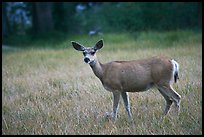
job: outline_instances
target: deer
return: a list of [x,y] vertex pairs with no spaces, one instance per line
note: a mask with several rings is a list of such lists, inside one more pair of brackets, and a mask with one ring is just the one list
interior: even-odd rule
[[132,122],[132,114],[130,110],[129,92],[141,92],[146,91],[152,87],[156,87],[159,91],[166,101],[166,105],[163,113],[162,118],[168,113],[171,106],[174,102],[178,114],[180,110],[180,102],[181,96],[174,90],[172,86],[175,81],[175,84],[179,77],[178,73],[179,71],[179,64],[173,59],[168,58],[164,56],[155,56],[150,58],[144,59],[125,61],[113,61],[106,63],[102,63],[97,59],[96,52],[100,50],[104,45],[103,39],[101,39],[92,47],[86,47],[74,41],[71,41],[73,48],[78,51],[82,51],[84,56],[84,62],[90,65],[91,69],[92,69],[95,76],[99,78],[104,88],[112,93],[113,97],[113,105],[112,112],[106,114],[114,121],[116,120],[118,111],[119,105],[120,96],[122,96],[123,102],[128,115],[128,119]]

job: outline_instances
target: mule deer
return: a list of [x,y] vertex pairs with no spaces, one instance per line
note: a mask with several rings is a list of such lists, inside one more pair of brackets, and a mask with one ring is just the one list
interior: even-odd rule
[[122,96],[124,103],[125,108],[128,114],[130,120],[132,120],[132,115],[130,110],[130,106],[128,92],[136,92],[145,91],[152,87],[152,86],[156,86],[159,91],[166,100],[166,107],[163,113],[163,117],[168,113],[171,105],[174,102],[177,108],[178,113],[179,112],[180,106],[180,100],[181,96],[172,88],[173,78],[175,82],[179,77],[178,76],[179,64],[174,60],[169,59],[165,57],[160,56],[147,59],[136,60],[130,61],[114,61],[107,63],[103,64],[99,62],[96,56],[96,52],[103,47],[103,40],[99,40],[93,47],[85,47],[78,43],[73,41],[72,42],[73,47],[77,50],[83,52],[84,58],[84,62],[89,64],[93,71],[95,75],[99,78],[102,83],[104,88],[109,91],[113,92],[113,112],[110,114],[114,121],[117,117],[117,115],[119,104],[120,95]]

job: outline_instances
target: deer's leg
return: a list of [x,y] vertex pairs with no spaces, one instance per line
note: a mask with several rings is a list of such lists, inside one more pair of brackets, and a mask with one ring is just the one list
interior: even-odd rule
[[164,116],[168,113],[171,106],[173,102],[165,93],[167,91],[163,90],[165,89],[159,88],[158,89],[164,98],[165,98],[166,102],[166,107],[163,113],[163,117]]
[[113,108],[112,117],[114,121],[116,120],[119,106],[120,94],[120,92],[113,92]]
[[132,120],[132,115],[130,111],[130,106],[128,93],[126,92],[122,92],[121,95],[123,99],[125,108],[128,114],[129,118],[129,120]]
[[181,97],[172,87],[171,85],[169,88],[171,94],[176,107],[177,107],[177,114],[179,114],[180,110],[180,101]]
[[[160,87],[159,88],[160,93],[164,96],[167,102],[167,106],[166,109],[168,109],[168,104],[172,104],[172,102],[174,102],[177,108],[177,109],[178,114],[180,110],[180,101],[181,97],[169,84],[168,86],[164,86]],[[167,111],[166,114],[168,113],[168,110],[164,110]],[[169,107],[170,109],[170,106]]]

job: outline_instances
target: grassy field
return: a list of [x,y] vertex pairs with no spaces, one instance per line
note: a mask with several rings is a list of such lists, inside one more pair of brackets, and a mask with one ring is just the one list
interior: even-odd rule
[[[146,32],[131,34],[106,34],[102,36],[89,37],[87,36],[72,36],[59,43],[52,44],[52,41],[36,42],[30,43],[26,49],[18,48],[14,50],[10,49],[3,49],[2,54],[2,134],[98,134],[177,134],[188,135],[194,134],[198,135],[202,134],[202,33],[189,31],[174,31],[170,32]],[[158,121],[165,107],[165,100],[155,88],[145,92],[135,93],[130,93],[131,110],[133,115],[133,122],[129,124],[127,114],[121,100],[120,104],[118,120],[114,123],[104,118],[103,115],[112,110],[112,94],[104,89],[98,78],[94,75],[90,67],[83,62],[82,53],[75,51],[72,47],[70,41],[74,40],[87,46],[93,46],[100,38],[103,38],[105,45],[97,54],[98,59],[103,63],[114,60],[130,60],[150,57],[157,55],[165,55],[174,58],[180,65],[180,77],[179,82],[173,85],[175,89],[181,96],[181,110],[179,116],[174,115],[175,109],[173,104],[169,113],[162,122]]]

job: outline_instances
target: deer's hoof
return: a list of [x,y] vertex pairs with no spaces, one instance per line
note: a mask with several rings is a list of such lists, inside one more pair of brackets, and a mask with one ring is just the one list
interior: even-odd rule
[[106,112],[104,115],[105,118],[111,120],[113,118],[111,113],[110,112]]

